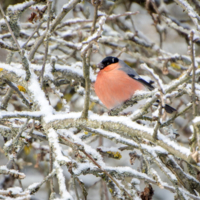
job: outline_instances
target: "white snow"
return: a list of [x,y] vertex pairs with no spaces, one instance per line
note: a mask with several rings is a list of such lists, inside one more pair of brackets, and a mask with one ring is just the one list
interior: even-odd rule
[[83,172],[89,170],[93,170],[99,168],[92,163],[88,162],[89,163],[77,163],[77,167],[75,168],[73,168],[73,173],[77,175],[79,175]]
[[92,131],[97,131],[100,135],[104,136],[110,139],[113,139],[114,141],[129,145],[133,146],[137,148],[138,146],[138,144],[132,140],[128,139],[125,138],[116,133],[111,132],[100,129],[91,129],[91,131],[94,130]]
[[79,112],[71,112],[67,114],[66,113],[62,113],[54,115],[46,115],[44,118],[45,122],[48,123],[52,121],[59,120],[61,120],[73,118],[75,119],[80,117],[81,115],[81,113]]
[[1,63],[0,69],[1,68],[2,68],[8,71],[15,73],[18,77],[22,77],[24,80],[26,76],[26,73],[22,68],[21,64],[16,63],[12,63],[9,65],[10,64]]
[[16,111],[12,112],[2,111],[0,113],[0,118],[11,117],[16,117],[18,114],[20,117],[24,115],[25,116],[36,117],[40,117],[43,113],[40,111],[28,112],[30,111]]
[[49,104],[48,100],[47,100],[43,91],[40,86],[39,82],[38,81],[38,77],[34,74],[36,73],[32,72],[31,75],[29,82],[29,83],[28,87],[30,91],[31,91],[34,96],[33,98],[38,104],[39,106],[40,104],[40,109],[44,116],[45,115],[51,115],[53,113],[53,109]]
[[16,195],[22,192],[23,191],[21,187],[14,187],[6,189],[13,195]]
[[198,116],[196,117],[191,121],[195,124],[199,124],[200,122],[200,117]]
[[48,138],[50,145],[54,148],[55,156],[56,154],[56,159],[59,163],[63,163],[64,162],[65,164],[71,161],[70,159],[69,159],[65,156],[63,156],[61,147],[60,146],[58,140],[58,136],[56,132],[52,127],[51,130],[50,128],[48,134]]
[[58,130],[59,133],[63,135],[73,139],[74,143],[78,144],[84,147],[85,152],[90,155],[92,155],[92,156],[96,161],[96,162],[102,166],[106,165],[105,164],[103,161],[102,156],[98,153],[100,152],[98,152],[90,146],[84,143],[78,136],[73,133],[73,131],[62,129]]
[[129,167],[105,167],[104,169],[107,171],[115,171],[119,174],[121,175],[125,173],[128,174],[132,175],[130,176],[135,176],[135,178],[143,179],[149,181],[154,182],[154,180],[147,175],[147,174],[139,172],[136,170]]
[[32,0],[28,1],[23,2],[25,3],[21,3],[19,4],[20,3],[13,5],[11,5],[7,8],[13,11],[14,13],[14,11],[19,10],[19,11],[24,9],[25,7],[30,6],[36,2]]
[[28,186],[28,190],[32,190],[40,186],[40,183],[34,183]]
[[13,139],[11,139],[7,141],[4,145],[4,147],[8,147],[12,145]]

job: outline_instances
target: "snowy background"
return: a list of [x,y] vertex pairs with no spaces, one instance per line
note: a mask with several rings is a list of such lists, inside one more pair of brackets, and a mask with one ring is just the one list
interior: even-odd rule
[[[200,61],[199,57],[200,25],[200,13],[197,12],[199,4],[184,7],[181,0],[176,3],[171,1],[142,1],[102,1],[98,7],[97,17],[95,13],[95,1],[84,1],[76,5],[78,1],[72,0],[67,3],[63,0],[58,0],[49,5],[54,13],[49,12],[44,2],[36,4],[32,1],[7,7],[3,6],[20,48],[25,50],[25,54],[30,72],[30,79],[26,81],[28,71],[21,55],[14,48],[18,48],[6,27],[6,23],[1,14],[0,27],[0,93],[1,108],[0,121],[0,199],[4,197],[3,191],[13,188],[13,193],[20,194],[25,198],[38,199],[48,199],[54,190],[58,199],[84,199],[82,192],[86,189],[88,200],[117,199],[129,198],[124,190],[134,199],[141,199],[142,192],[151,184],[154,191],[152,200],[166,200],[173,199],[177,194],[177,199],[185,199],[192,198],[200,192],[199,173],[199,110],[198,101],[200,96],[199,69],[195,70],[196,76],[194,81],[190,75],[194,67],[198,68]],[[141,105],[145,104],[146,100],[140,102],[130,109],[128,114],[122,111],[116,116],[108,116],[108,110],[103,106],[94,93],[92,85],[96,78],[96,65],[107,55],[118,56],[142,75],[151,77],[150,72],[142,70],[141,63],[145,63],[157,74],[163,88],[165,101],[178,110],[176,114],[168,115],[163,110],[160,116],[157,107],[150,107],[147,113],[139,115],[143,112]],[[89,52],[90,75],[88,79],[91,83],[91,99],[89,107],[88,119],[84,121],[79,120],[84,109],[85,93],[85,83],[83,55]],[[37,188],[36,183],[41,183],[50,172],[51,162],[54,167],[53,190],[48,180],[44,182],[34,194],[30,196],[32,188]],[[56,26],[49,35],[45,31],[49,31],[63,9],[68,9],[71,4],[75,5]],[[152,100],[155,94],[161,93],[156,90],[152,92],[138,92],[135,98]],[[12,176],[6,175],[10,168],[23,173],[26,177],[19,181]],[[29,57],[39,37],[45,35],[34,56]],[[120,187],[110,185],[106,172],[110,173]],[[24,47],[23,45],[41,22],[41,26]],[[152,137],[157,123],[161,124],[157,130],[157,141]],[[196,100],[192,100],[193,90],[193,81],[196,85]],[[94,17],[97,18],[93,35],[91,29]],[[42,88],[41,72],[46,60]],[[45,57],[45,50],[48,42],[48,55]],[[10,92],[10,96],[5,106],[5,98]],[[193,39],[194,45],[191,44],[191,31],[194,35]],[[15,187],[23,188],[27,195]],[[17,22],[13,22],[15,16],[19,17]],[[13,48],[10,52],[5,44]],[[189,186],[184,183],[193,180]],[[21,199],[15,195],[9,198]],[[99,164],[101,168],[94,164],[94,160]],[[33,12],[38,16],[33,19]],[[145,98],[149,93],[152,98]],[[133,153],[136,159],[131,160]],[[92,156],[93,160],[89,159],[88,155]],[[48,21],[51,26],[47,28]],[[170,121],[167,125],[160,126]],[[194,182],[196,187],[192,189]]]

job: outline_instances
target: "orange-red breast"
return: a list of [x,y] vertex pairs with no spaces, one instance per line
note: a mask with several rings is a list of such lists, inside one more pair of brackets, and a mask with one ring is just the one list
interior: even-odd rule
[[[94,86],[96,95],[98,96],[101,101],[108,109],[112,109],[120,105],[126,101],[130,99],[137,89],[138,90],[145,90],[147,87],[149,90],[153,90],[154,88],[152,85],[153,81],[148,82],[141,78],[134,69],[130,68],[128,65],[118,58],[109,56],[109,57],[104,58],[97,66],[100,70],[97,76],[97,78]],[[165,106],[165,110],[169,113],[171,113],[176,110],[170,106],[166,104]]]

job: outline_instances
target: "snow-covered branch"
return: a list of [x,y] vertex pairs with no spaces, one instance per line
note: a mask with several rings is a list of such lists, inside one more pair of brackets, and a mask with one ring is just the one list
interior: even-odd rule
[[[200,18],[198,9],[200,5],[197,1],[175,0],[176,4],[171,1],[145,1],[145,5],[137,6],[137,1],[109,1],[95,0],[89,1],[71,0],[67,2],[62,1],[40,0],[34,1],[30,0],[22,3],[6,7],[3,2],[1,6],[2,19],[0,19],[0,157],[0,199],[30,199],[34,193],[36,199],[44,183],[50,182],[50,187],[46,187],[45,192],[47,199],[86,199],[99,189],[102,199],[152,199],[159,194],[158,187],[166,192],[166,196],[175,195],[177,199],[200,199],[200,154],[199,150],[200,120],[199,106],[200,94],[200,72],[199,68],[200,60],[198,56],[200,37],[199,30]],[[135,92],[132,97],[119,106],[109,110],[104,106],[94,91],[94,84],[99,72],[96,65],[108,56],[118,57],[131,67],[143,78],[155,88],[151,91],[144,90]],[[176,112],[168,113],[164,111],[166,105],[172,106]],[[117,92],[123,95],[123,91],[118,88]],[[14,183],[17,178],[18,184]]]

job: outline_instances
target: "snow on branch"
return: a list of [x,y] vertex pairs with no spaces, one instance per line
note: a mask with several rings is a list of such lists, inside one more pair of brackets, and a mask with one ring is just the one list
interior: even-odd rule
[[192,20],[195,25],[197,30],[200,30],[200,24],[199,26],[200,18],[200,17],[197,13],[187,1],[183,0],[175,0],[175,2],[179,4],[183,9],[187,11],[188,15]]
[[[198,1],[175,0],[178,8],[175,15],[171,8],[175,6],[174,1],[149,1],[144,5],[139,6],[131,1],[109,1],[95,0],[89,1],[71,0],[67,2],[62,1],[58,4],[50,0],[30,0],[23,3],[7,6],[1,3],[1,12],[3,17],[0,21],[0,142],[0,172],[1,176],[0,185],[0,199],[30,199],[34,194],[37,199],[38,190],[42,191],[43,184],[49,182],[49,187],[45,188],[45,194],[49,194],[48,199],[86,199],[99,189],[102,199],[153,199],[158,190],[157,186],[168,195],[175,195],[177,199],[199,199],[200,189],[200,153],[199,149],[200,119],[199,114],[200,87],[199,83],[200,75],[199,64],[200,18],[199,5]],[[94,86],[99,70],[96,65],[108,56],[114,56],[122,60],[148,81],[150,75],[155,82],[153,91],[134,91],[132,97],[117,107],[108,111],[94,92]],[[167,105],[174,107],[176,111],[170,114],[161,109]],[[40,172],[40,181],[38,181],[37,173],[31,174],[27,168]],[[109,71],[104,70],[108,79],[115,80],[114,76],[109,78]],[[112,91],[112,87],[108,83],[107,87]],[[28,183],[27,178],[34,181]],[[122,92],[118,87],[116,92]],[[106,98],[111,94],[104,94]],[[121,84],[116,81],[112,84]]]
[[25,174],[23,173],[21,173],[15,170],[10,170],[5,166],[0,166],[0,174],[9,174],[14,177],[20,179],[24,179],[25,178]]
[[59,186],[59,192],[61,196],[62,200],[63,199],[71,200],[72,198],[70,194],[69,193],[66,188],[65,181],[62,168],[61,168],[60,164],[64,162],[65,163],[70,162],[70,160],[66,157],[62,155],[61,149],[58,143],[57,133],[52,128],[48,130],[48,134],[47,135],[49,142],[50,146],[54,149],[53,151],[55,154],[55,159],[54,163]]
[[[57,115],[46,117],[45,118],[46,123],[49,123],[45,126],[50,127],[54,127],[55,129],[60,128],[64,128],[66,123],[67,125],[68,123],[67,128],[69,128],[75,126],[75,127],[84,126],[86,122],[87,126],[87,127],[94,128],[98,128],[102,126],[104,127],[103,129],[113,132],[115,132],[124,135],[125,137],[128,136],[135,137],[135,136],[144,138],[153,142],[154,140],[152,136],[153,134],[153,130],[152,128],[148,128],[131,121],[132,120],[125,117],[114,117],[104,116],[104,117],[93,114],[90,114],[88,120],[86,121],[79,119],[80,113],[71,113],[69,114]],[[190,150],[184,147],[182,147],[178,145],[173,141],[172,141],[163,135],[162,134],[158,134],[159,139],[156,143],[171,153],[175,154],[178,157],[180,157],[188,162],[193,162],[192,158],[190,156]]]

